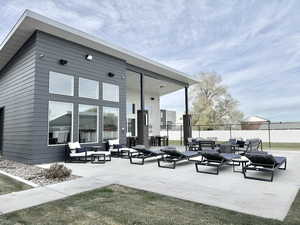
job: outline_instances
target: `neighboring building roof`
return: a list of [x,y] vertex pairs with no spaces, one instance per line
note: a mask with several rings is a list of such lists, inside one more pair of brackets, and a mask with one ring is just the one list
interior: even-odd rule
[[29,10],[26,10],[4,40],[0,47],[0,71],[16,53],[33,33],[38,30],[61,38],[87,47],[126,61],[128,64],[168,77],[186,84],[192,85],[197,82],[188,75],[137,54],[122,48],[114,46],[96,37],[53,20]]
[[267,122],[270,121],[262,117],[258,116],[250,116],[248,117],[244,120],[241,122]]

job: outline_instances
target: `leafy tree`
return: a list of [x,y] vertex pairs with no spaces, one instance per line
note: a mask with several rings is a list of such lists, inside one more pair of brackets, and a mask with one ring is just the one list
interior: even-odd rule
[[238,110],[238,101],[233,98],[228,92],[228,88],[222,84],[222,77],[215,73],[201,73],[199,76],[199,83],[191,87],[190,92],[192,103],[192,121],[193,125],[199,125],[222,124],[240,122],[243,117],[243,113]]

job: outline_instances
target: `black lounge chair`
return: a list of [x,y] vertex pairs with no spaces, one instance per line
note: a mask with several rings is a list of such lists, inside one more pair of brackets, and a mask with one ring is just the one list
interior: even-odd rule
[[156,150],[146,149],[145,146],[138,146],[138,145],[132,148],[137,151],[136,153],[132,153],[129,155],[130,163],[133,164],[140,165],[144,165],[144,160],[148,158],[152,158],[160,156],[162,156],[164,153],[159,150]]
[[[201,157],[198,157],[190,160],[190,161],[194,161],[195,163],[196,172],[200,173],[204,173],[218,175],[219,173],[219,171],[223,165],[228,164],[230,165],[230,161],[231,162],[233,158],[240,158],[240,156],[236,154],[230,153],[219,153],[219,152],[215,150],[210,150],[212,151],[205,151],[201,153]],[[216,168],[216,172],[205,171],[199,170],[199,165],[204,166],[214,167]]]
[[[285,157],[274,156],[270,154],[263,154],[259,152],[255,152],[257,153],[250,153],[246,154],[246,157],[250,160],[250,164],[246,165],[244,168],[244,177],[248,179],[252,179],[272,182],[273,180],[275,170],[279,169],[284,170],[286,170],[287,160],[287,158]],[[271,175],[270,179],[258,177],[251,176],[247,175],[247,171],[257,171],[264,172],[272,174]]]
[[[158,166],[162,168],[166,168],[175,169],[177,161],[178,162],[184,160],[188,160],[193,157],[199,156],[200,154],[199,152],[193,151],[189,151],[181,152],[177,150],[173,147],[170,147],[160,150],[166,154],[159,159],[158,160]],[[168,164],[170,165],[167,165]]]

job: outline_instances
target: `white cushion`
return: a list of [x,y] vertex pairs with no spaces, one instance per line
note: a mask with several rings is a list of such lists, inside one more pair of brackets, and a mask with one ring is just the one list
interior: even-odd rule
[[75,143],[70,142],[68,143],[69,149],[73,150],[77,148],[75,148]]
[[84,157],[85,156],[85,152],[81,152],[79,153],[70,153],[70,156],[73,157]]
[[90,152],[92,153],[89,155],[98,154],[103,154],[107,156],[109,156],[111,154],[110,151],[98,151],[94,152]]
[[130,148],[121,148],[120,151],[126,151],[133,152],[137,152],[137,150]]
[[114,139],[116,140],[109,140],[108,142],[110,146],[114,145],[118,145],[119,143],[119,139]]
[[82,148],[81,147],[79,143],[80,142],[75,142],[74,145],[75,143],[75,148],[78,149]]
[[74,143],[70,142],[69,141],[68,145],[71,150],[78,149],[82,148],[81,147],[79,143],[80,142],[72,142]]

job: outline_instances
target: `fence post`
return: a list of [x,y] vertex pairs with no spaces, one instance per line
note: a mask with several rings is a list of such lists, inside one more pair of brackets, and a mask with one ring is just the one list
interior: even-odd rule
[[167,123],[166,127],[167,131],[167,137],[169,141],[169,128],[168,130],[169,126]]
[[269,143],[269,148],[271,148],[271,138],[270,125],[270,121],[268,121],[268,129]]
[[183,127],[184,126],[180,125],[180,144],[182,147],[182,131]]
[[231,123],[229,126],[230,132],[230,140],[232,137],[232,129],[231,125],[232,127]]

